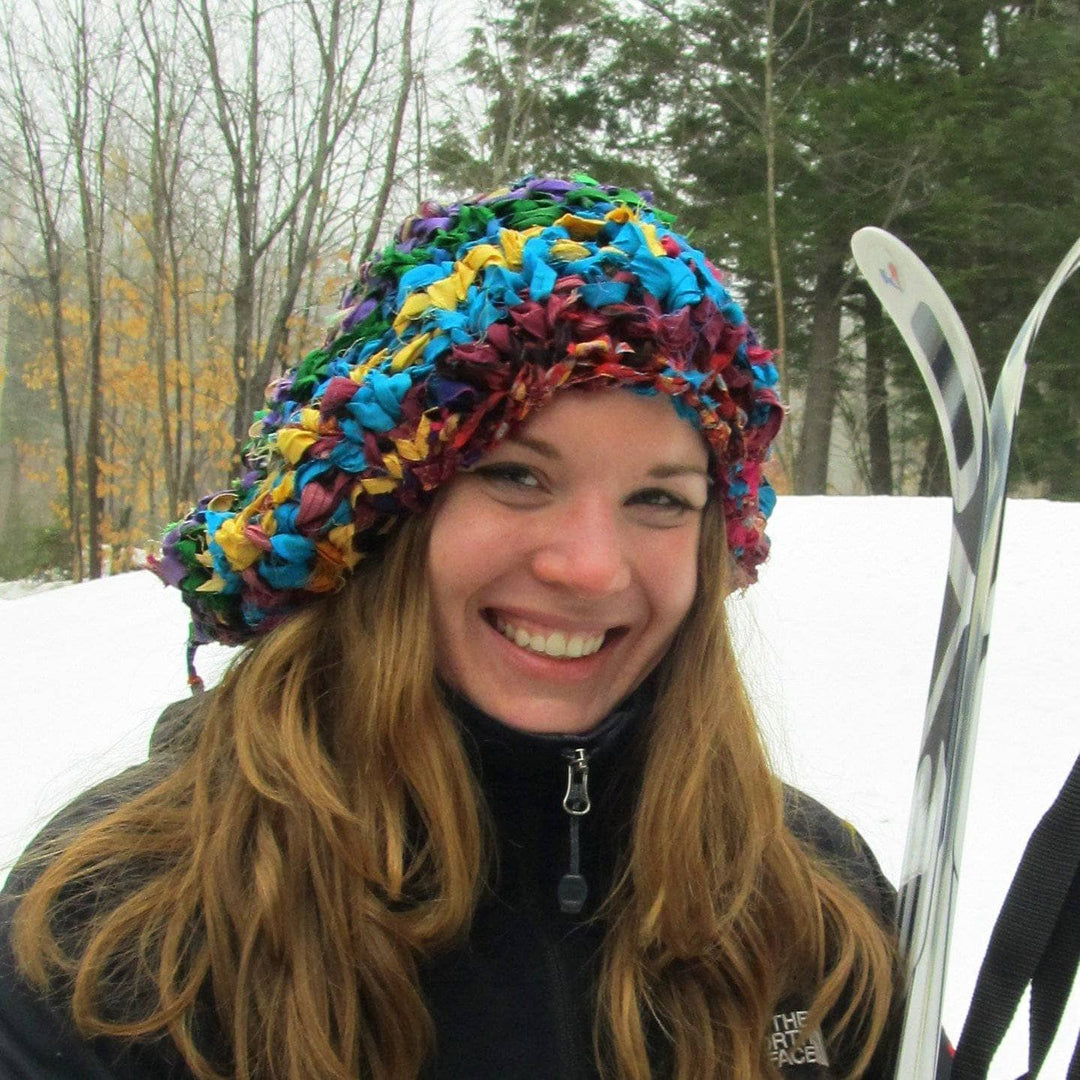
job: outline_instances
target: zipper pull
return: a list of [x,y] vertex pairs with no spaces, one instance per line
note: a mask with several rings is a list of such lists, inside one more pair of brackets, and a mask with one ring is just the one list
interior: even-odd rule
[[568,762],[567,788],[561,805],[570,817],[570,859],[568,872],[561,877],[558,888],[558,899],[561,912],[569,914],[579,914],[588,896],[588,885],[580,870],[580,818],[590,811],[591,805],[588,790],[589,769],[587,752],[584,747],[564,752]]

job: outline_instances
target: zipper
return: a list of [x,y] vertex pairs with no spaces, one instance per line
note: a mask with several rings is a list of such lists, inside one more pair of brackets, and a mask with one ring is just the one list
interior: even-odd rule
[[570,843],[569,868],[559,881],[558,896],[560,910],[567,914],[579,914],[583,908],[588,894],[588,884],[581,873],[580,842],[580,819],[592,809],[588,789],[589,767],[588,752],[584,747],[564,751],[564,757],[567,761],[567,787],[562,803],[563,808],[569,816],[569,837]]

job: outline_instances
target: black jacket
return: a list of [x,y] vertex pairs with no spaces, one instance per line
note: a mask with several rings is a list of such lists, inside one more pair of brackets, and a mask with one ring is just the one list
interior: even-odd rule
[[[518,733],[459,702],[463,732],[491,808],[498,839],[497,865],[491,889],[479,906],[467,942],[423,964],[421,985],[435,1024],[438,1045],[423,1080],[594,1080],[591,989],[604,928],[591,918],[611,882],[617,853],[624,845],[639,768],[634,708],[618,712],[582,738]],[[28,987],[15,972],[8,937],[14,894],[25,881],[16,869],[5,891],[0,918],[0,1080],[188,1080],[189,1075],[168,1039],[125,1044],[104,1039],[85,1041],[72,1032],[63,1003],[48,1001]],[[851,829],[808,796],[789,790],[786,809],[790,828],[846,876],[872,907],[891,913],[894,894],[870,853]],[[784,1080],[824,1080],[837,1074],[819,1040],[793,1048],[807,1001],[779,1003],[770,1042]],[[172,707],[155,733],[150,762],[126,773],[120,792],[143,788],[187,739],[192,709]],[[99,791],[85,794],[63,813],[54,827],[92,818],[106,810]],[[883,1059],[868,1080],[887,1080],[890,1074]],[[571,816],[563,802],[581,810],[588,795],[588,812]],[[573,865],[571,830],[576,829],[577,864]]]

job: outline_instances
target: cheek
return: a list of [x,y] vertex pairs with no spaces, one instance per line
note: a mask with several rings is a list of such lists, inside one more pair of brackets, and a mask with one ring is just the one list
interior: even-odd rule
[[500,529],[495,526],[464,490],[451,487],[444,500],[436,505],[428,547],[427,571],[430,584],[433,614],[437,625],[445,628],[460,620],[466,600],[497,573]]
[[436,626],[441,629],[446,628],[454,595],[458,590],[462,570],[459,560],[459,553],[462,549],[462,539],[458,533],[460,515],[456,511],[456,500],[445,499],[437,503],[432,511],[433,519],[428,546],[426,567],[430,588],[432,614]]
[[460,685],[461,654],[467,638],[461,615],[463,608],[463,593],[462,568],[456,556],[461,547],[454,541],[453,519],[440,516],[433,523],[428,546],[427,565],[436,668],[442,678],[454,686]]
[[655,610],[661,613],[664,620],[673,631],[688,613],[696,594],[698,582],[699,530],[689,531],[677,544],[667,543],[645,560],[645,567]]

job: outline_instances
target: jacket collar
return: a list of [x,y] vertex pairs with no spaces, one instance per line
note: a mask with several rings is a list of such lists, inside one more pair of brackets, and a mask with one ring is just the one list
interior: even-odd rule
[[465,697],[450,689],[445,690],[448,704],[459,725],[467,751],[483,785],[491,778],[520,782],[550,777],[553,767],[561,775],[565,770],[566,753],[580,748],[586,750],[590,761],[607,768],[622,757],[633,754],[633,746],[650,712],[654,694],[648,680],[597,725],[586,732],[575,734],[538,733],[514,728],[486,714]]

